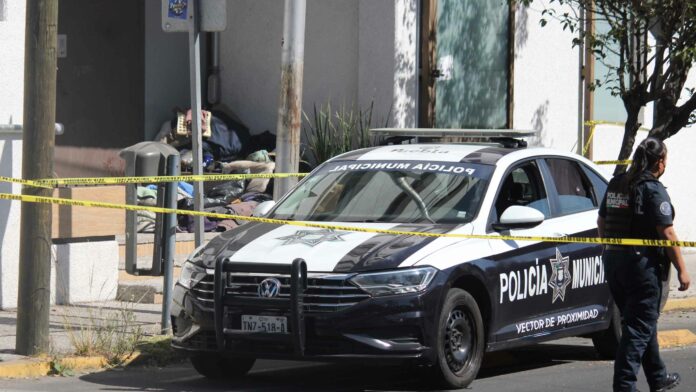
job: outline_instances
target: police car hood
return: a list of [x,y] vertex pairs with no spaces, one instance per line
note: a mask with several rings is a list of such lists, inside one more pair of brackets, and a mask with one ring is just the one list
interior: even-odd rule
[[[461,242],[462,238],[446,238],[411,235],[403,235],[311,228],[289,225],[276,225],[264,223],[248,223],[233,230],[226,232],[215,238],[205,247],[202,259],[206,268],[214,268],[216,260],[226,258],[235,262],[291,264],[294,259],[301,258],[305,260],[310,272],[335,272],[346,273],[389,269],[413,264],[413,262],[455,242]],[[452,232],[469,234],[473,231],[471,224],[461,225],[362,223],[334,223],[341,226],[409,232],[442,233]]]

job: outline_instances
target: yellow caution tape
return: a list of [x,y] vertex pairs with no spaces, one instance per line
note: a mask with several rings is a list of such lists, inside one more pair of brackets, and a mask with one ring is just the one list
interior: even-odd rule
[[679,241],[617,238],[527,236],[487,235],[448,233],[411,232],[407,231],[338,225],[312,222],[292,221],[276,219],[204,212],[157,207],[126,205],[92,201],[75,200],[60,198],[10,194],[0,193],[0,199],[11,200],[34,203],[43,203],[74,206],[115,209],[134,211],[147,211],[158,213],[200,216],[221,219],[229,219],[273,224],[346,231],[385,234],[399,236],[442,237],[453,238],[516,241],[547,242],[556,243],[575,243],[605,245],[646,246],[653,247],[696,247],[696,241]]
[[149,183],[160,183],[185,181],[189,182],[206,181],[225,181],[255,179],[287,178],[294,177],[304,177],[309,173],[262,173],[260,174],[226,174],[163,176],[125,177],[68,178],[54,179],[44,179],[35,181],[40,185],[53,187],[70,186],[118,185]]
[[4,177],[0,176],[0,182],[8,182],[21,184],[27,186],[44,188],[48,189],[52,189],[54,187],[49,185],[45,185],[39,181],[27,180],[23,179],[19,179],[8,177]]
[[[625,123],[620,122],[600,121],[588,121],[583,124],[590,127],[590,134],[583,148],[582,153],[583,156],[586,156],[593,139],[597,125],[604,125],[625,126]],[[602,160],[600,161],[594,161],[595,164],[602,165],[627,165],[631,164],[632,160]],[[640,129],[649,131],[649,129],[641,127]]]
[[602,160],[600,161],[594,161],[595,164],[600,165],[630,165],[632,162],[632,160]]

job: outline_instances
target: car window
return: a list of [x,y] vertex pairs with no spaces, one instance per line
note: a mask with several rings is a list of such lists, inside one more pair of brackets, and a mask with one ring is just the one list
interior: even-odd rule
[[608,185],[605,179],[600,176],[593,170],[584,165],[582,165],[585,173],[590,180],[594,189],[595,202],[595,206],[598,206],[598,204],[604,197]]
[[468,222],[474,219],[487,188],[489,178],[493,170],[493,166],[463,163],[414,162],[351,161],[330,163],[304,181],[283,201],[274,209],[273,218],[312,221],[364,222],[420,223],[426,222],[459,224]]
[[537,165],[533,162],[528,162],[512,170],[503,181],[495,203],[496,221],[508,207],[515,205],[531,207],[543,213],[546,218],[550,217],[550,209],[548,200]]
[[566,159],[548,158],[546,162],[549,168],[559,199],[560,216],[589,210],[595,208],[597,205],[592,185],[577,162]]

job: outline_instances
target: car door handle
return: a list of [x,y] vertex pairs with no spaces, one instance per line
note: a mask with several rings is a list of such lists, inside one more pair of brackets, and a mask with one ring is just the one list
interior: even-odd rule
[[566,237],[570,236],[566,233],[557,232],[553,233],[554,237]]

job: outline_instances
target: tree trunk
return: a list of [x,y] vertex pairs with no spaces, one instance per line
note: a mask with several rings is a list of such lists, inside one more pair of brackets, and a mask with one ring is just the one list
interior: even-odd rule
[[[628,116],[625,124],[624,135],[618,158],[621,161],[629,159],[634,146],[637,132],[641,125],[638,120],[639,109],[631,108],[627,108]],[[614,176],[624,173],[627,169],[627,165],[620,165],[620,164],[615,167]]]

